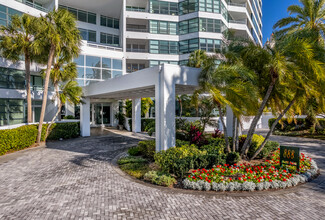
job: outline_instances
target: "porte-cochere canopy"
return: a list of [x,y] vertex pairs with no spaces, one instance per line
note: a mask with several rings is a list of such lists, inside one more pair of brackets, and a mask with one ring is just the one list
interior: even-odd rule
[[133,132],[141,132],[141,98],[148,97],[155,97],[156,144],[156,151],[166,150],[171,147],[175,146],[176,135],[175,120],[175,96],[183,94],[191,94],[194,90],[198,88],[198,78],[200,73],[200,69],[192,68],[181,66],[166,64],[146,69],[94,84],[92,84],[84,88],[85,103],[81,105],[81,112],[80,116],[81,128],[81,136],[90,136],[90,103],[92,99],[106,99],[116,100],[132,99],[132,128]]

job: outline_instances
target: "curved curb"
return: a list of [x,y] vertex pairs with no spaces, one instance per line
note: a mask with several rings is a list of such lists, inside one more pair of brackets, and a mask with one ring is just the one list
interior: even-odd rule
[[[282,195],[286,194],[295,193],[300,189],[305,188],[306,183],[301,183],[293,187],[276,189],[272,189],[260,191],[255,190],[253,191],[212,191],[214,190],[206,191],[202,191],[190,189],[178,188],[170,188],[152,184],[135,178],[129,175],[120,169],[117,163],[118,159],[128,154],[127,152],[123,152],[119,154],[112,160],[113,168],[119,175],[129,180],[130,181],[138,183],[138,184],[170,194],[182,194],[198,196],[215,197],[257,197]],[[317,171],[319,172],[319,168]]]

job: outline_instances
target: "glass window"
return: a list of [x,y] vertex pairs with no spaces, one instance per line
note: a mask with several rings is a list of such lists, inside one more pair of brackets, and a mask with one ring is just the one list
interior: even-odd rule
[[155,21],[151,20],[150,23],[150,33],[157,34],[158,34],[158,21]]
[[115,29],[119,29],[119,20],[115,19],[114,20],[114,27]]
[[74,62],[78,65],[80,66],[84,66],[84,55],[79,55],[79,57],[78,58],[74,58]]
[[182,34],[187,34],[188,32],[188,21],[183,21],[179,23],[179,32],[182,36]]
[[111,68],[111,59],[109,58],[102,58],[102,68]]
[[89,79],[101,79],[101,70],[96,68],[86,68],[86,78]]
[[173,22],[170,22],[169,25],[169,34],[173,35],[177,35],[177,23]]
[[93,13],[88,12],[88,23],[95,24],[96,24],[96,15],[97,14]]
[[167,41],[160,41],[159,44],[159,53],[162,54],[168,54],[169,52],[169,42]]
[[159,53],[159,41],[154,40],[150,40],[150,53],[157,54]]
[[164,21],[160,21],[159,23],[160,23],[159,29],[159,33],[162,34],[168,34],[168,22]]
[[188,40],[183,40],[185,41],[180,41],[179,44],[179,49],[181,54],[185,54],[188,53]]
[[78,10],[78,20],[83,22],[87,22],[87,12],[86,11]]
[[112,27],[113,29],[113,20],[108,18],[107,21],[107,27]]
[[95,67],[101,67],[101,59],[100,57],[90,56],[86,56],[86,66]]
[[122,60],[119,60],[113,59],[113,69],[120,70],[122,70]]
[[84,74],[84,67],[79,67],[77,68],[78,74],[78,78],[84,78],[85,77]]
[[114,39],[113,44],[115,46],[119,46],[119,36],[113,36],[113,41]]
[[84,29],[79,29],[81,37],[83,40],[88,40],[88,31]]
[[89,30],[88,33],[88,41],[95,42],[96,42],[96,32],[94,31]]
[[101,26],[107,26],[107,22],[105,21],[107,21],[106,17],[105,17],[101,15],[101,17],[100,22]]
[[188,25],[189,29],[189,33],[198,32],[198,26],[199,26],[198,22],[198,18],[193,19],[189,20],[189,27]]
[[106,34],[102,33],[100,35],[100,43],[106,44],[107,43]]
[[113,74],[113,78],[117,77],[122,75],[122,72],[120,71],[115,71],[114,69],[112,76]]
[[105,79],[103,80],[111,78],[111,70],[109,70],[103,69],[102,72],[102,79]]

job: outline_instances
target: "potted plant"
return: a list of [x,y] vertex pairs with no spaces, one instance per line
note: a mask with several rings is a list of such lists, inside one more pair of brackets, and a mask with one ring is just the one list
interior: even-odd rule
[[115,119],[119,120],[118,121],[118,123],[117,127],[119,130],[123,130],[124,128],[125,119],[125,115],[121,112],[117,112],[115,115]]

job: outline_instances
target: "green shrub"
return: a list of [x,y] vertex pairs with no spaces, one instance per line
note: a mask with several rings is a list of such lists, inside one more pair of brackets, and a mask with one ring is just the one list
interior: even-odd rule
[[227,154],[226,159],[226,163],[231,165],[235,164],[239,162],[241,158],[240,159],[240,154],[237,152],[231,152]]
[[267,141],[267,142],[262,150],[258,155],[257,157],[262,158],[266,158],[273,152],[277,150],[280,146],[281,145],[277,142],[273,141]]
[[189,141],[187,141],[176,139],[176,147],[189,146],[190,145]]
[[141,130],[143,131],[147,131],[146,128],[149,130],[149,128],[154,127],[155,127],[155,119],[149,118],[142,118],[141,121]]
[[[0,156],[10,151],[14,151],[23,149],[29,147],[35,143],[37,135],[38,125],[25,125],[17,128],[11,129],[0,130]],[[50,140],[57,140],[60,138],[65,138],[65,139],[79,136],[80,129],[79,128],[79,123],[64,123],[60,124],[53,124],[50,130],[50,134],[48,138]],[[41,141],[44,141],[45,133],[48,125],[44,124],[42,127]]]
[[200,148],[201,150],[205,150],[210,154],[223,154],[225,149],[225,140],[222,138],[212,138],[208,139],[208,145],[205,145]]
[[136,147],[132,147],[128,149],[128,154],[131,156],[140,156],[141,154],[141,152],[138,146],[134,146]]
[[176,179],[170,176],[170,175],[155,171],[148,171],[144,176],[144,180],[145,180],[158,185],[169,187],[177,183]]
[[139,150],[143,156],[144,157],[150,160],[153,160],[154,158],[156,145],[155,144],[155,140],[149,140],[145,141],[140,141],[138,144]]
[[207,152],[199,150],[196,146],[190,145],[192,146],[185,146],[177,148],[171,148],[166,151],[161,151],[155,155],[155,160],[156,164],[160,166],[161,169],[165,172],[173,174],[178,177],[182,177],[187,174],[190,169],[207,168],[211,168],[213,165],[222,164],[225,162],[223,154],[207,154]]
[[129,157],[124,157],[118,160],[118,164],[121,165],[129,163],[147,163],[147,160],[143,158],[131,156],[127,156]]
[[[260,135],[254,134],[252,138],[252,139],[248,153],[248,156],[251,157],[252,157],[257,150],[264,141],[265,139],[264,137]],[[248,136],[244,135],[242,136],[246,136],[246,137]]]
[[56,123],[51,126],[51,130],[49,135],[47,139],[49,140],[53,140],[66,139],[75,138],[80,136],[80,126],[79,122],[72,122],[70,123]]

